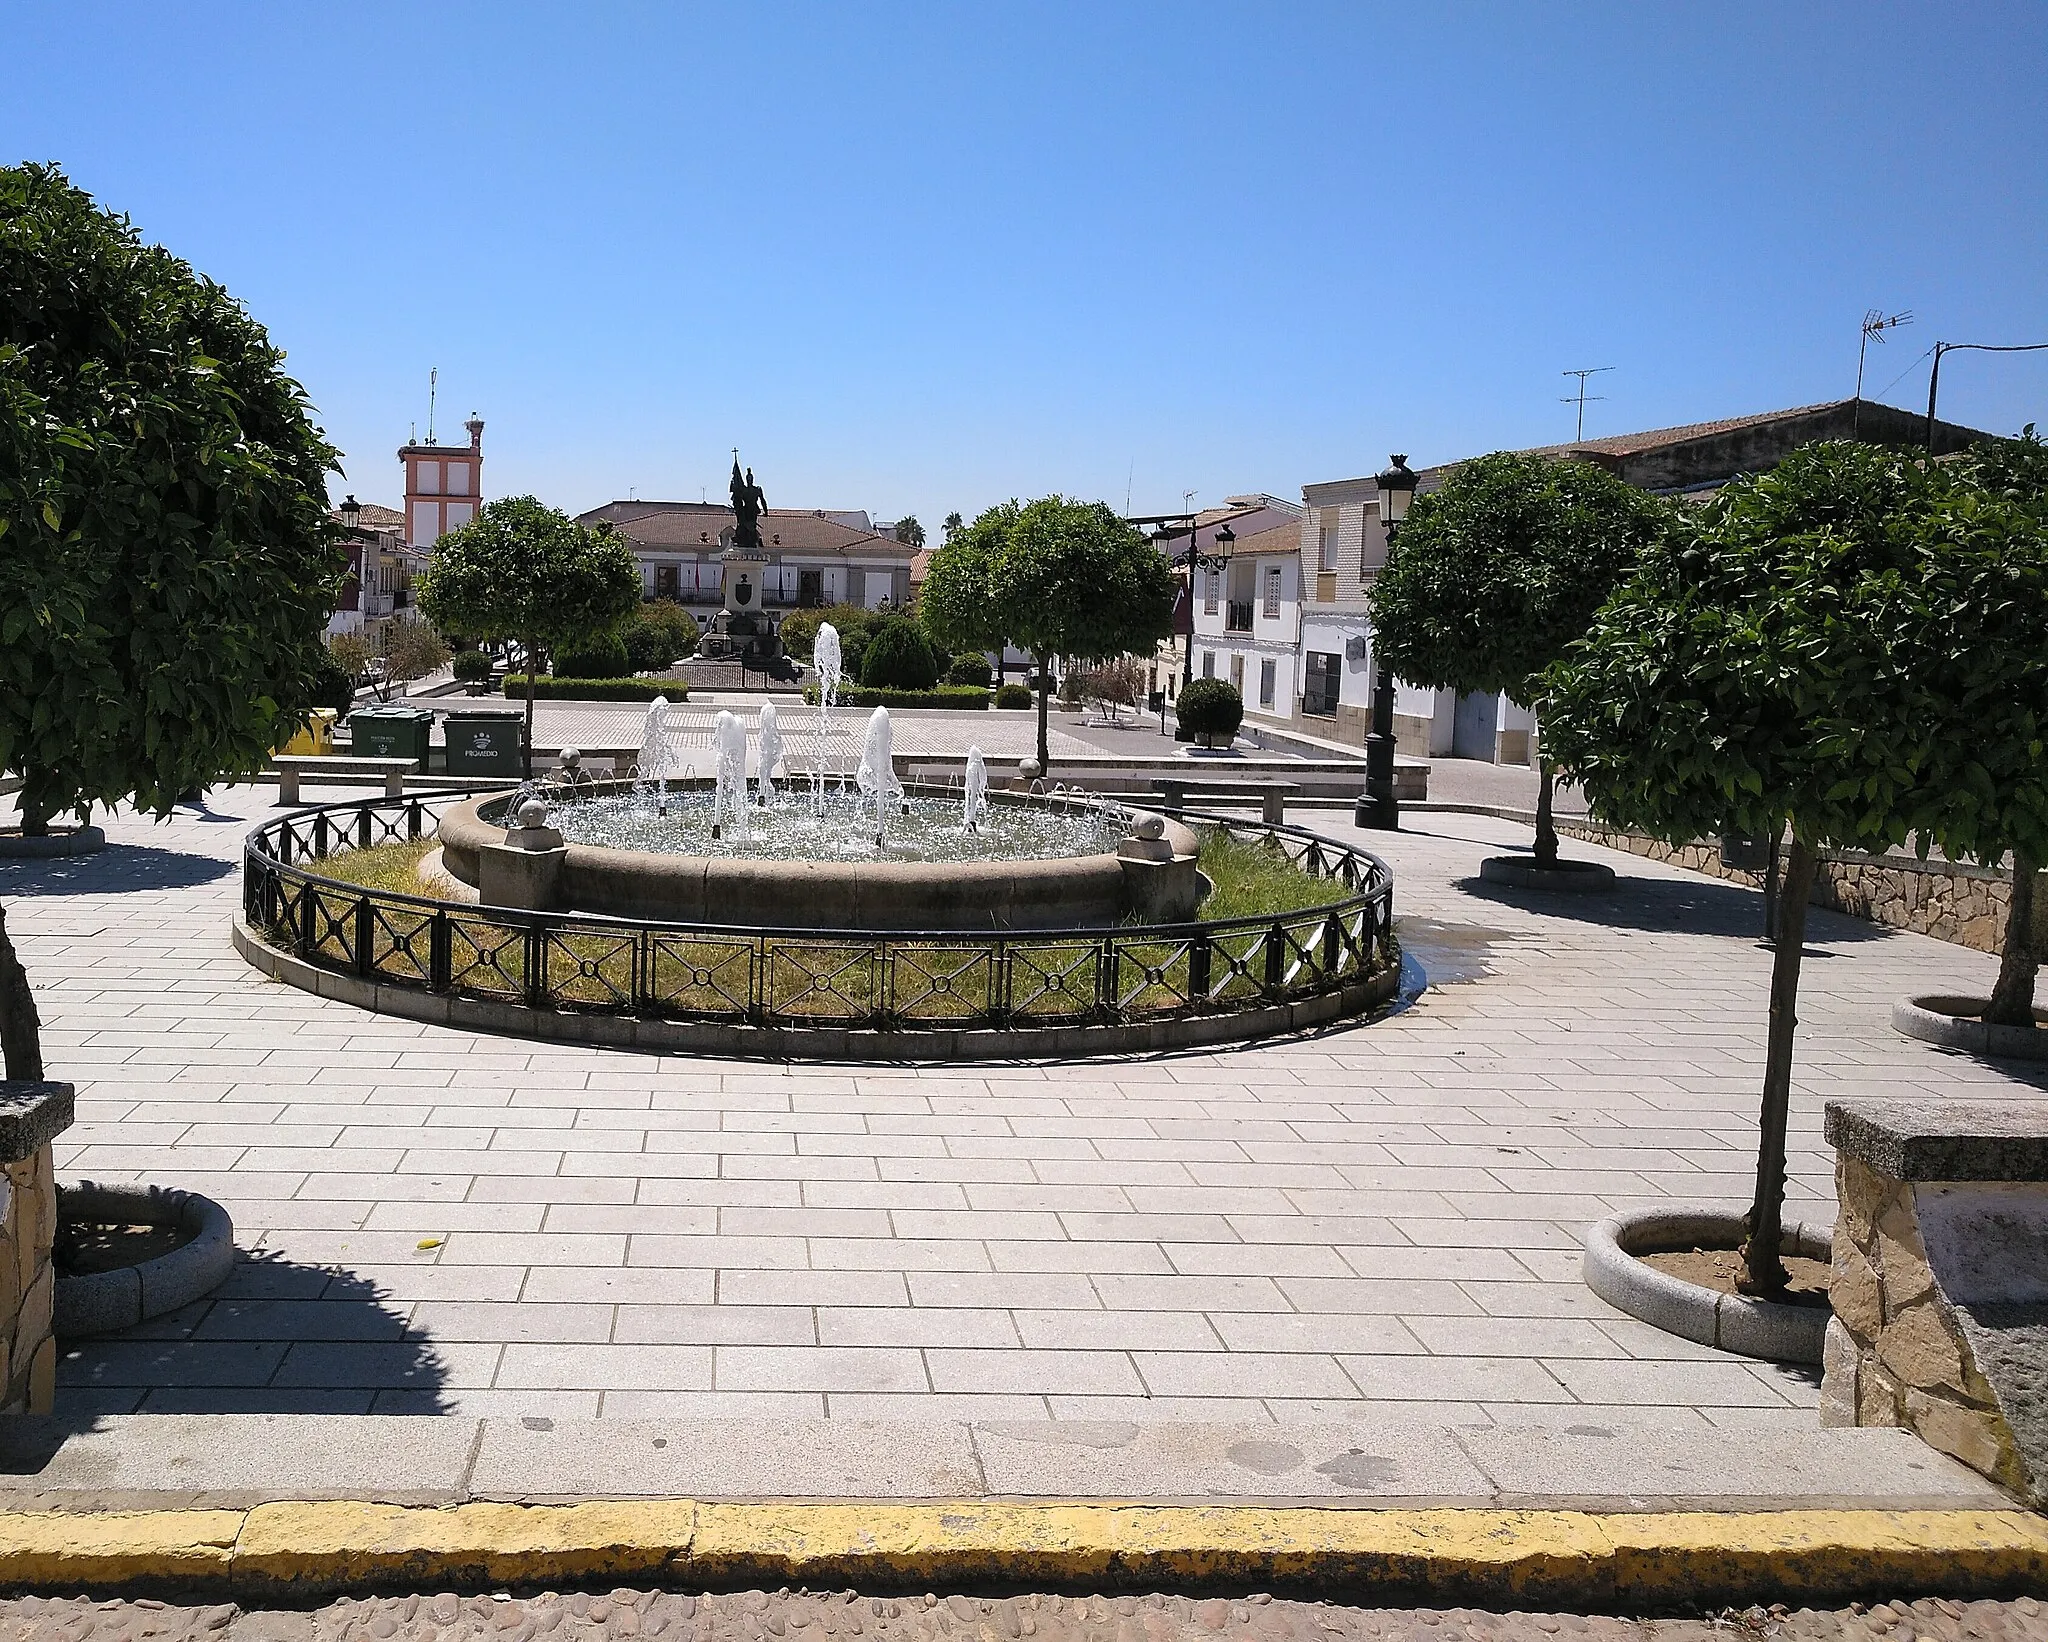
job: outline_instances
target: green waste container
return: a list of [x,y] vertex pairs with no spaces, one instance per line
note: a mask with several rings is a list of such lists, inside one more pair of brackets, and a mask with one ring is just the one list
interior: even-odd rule
[[425,768],[434,716],[430,710],[391,704],[355,710],[350,716],[351,752],[358,757],[388,757],[412,759],[421,770]]
[[524,712],[497,710],[450,710],[445,714],[444,729],[449,776],[520,776],[523,771]]

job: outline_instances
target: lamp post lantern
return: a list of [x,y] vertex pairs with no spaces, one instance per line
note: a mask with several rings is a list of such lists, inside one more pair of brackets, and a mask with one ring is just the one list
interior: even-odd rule
[[[1197,569],[1220,575],[1231,559],[1236,538],[1228,522],[1221,524],[1212,532],[1211,551],[1205,552],[1200,549],[1196,515],[1176,516],[1187,519],[1188,544],[1182,552],[1169,558],[1169,563],[1185,571],[1188,603],[1188,630],[1184,638],[1182,685],[1186,686],[1193,678],[1192,657],[1193,653],[1195,578]],[[1179,530],[1162,521],[1154,537],[1155,542],[1169,542],[1179,534]]]
[[[1366,743],[1367,757],[1365,790],[1354,808],[1354,824],[1381,830],[1399,830],[1399,809],[1394,780],[1394,736],[1395,681],[1381,659],[1375,632],[1372,653],[1372,722]],[[1389,468],[1376,476],[1381,518],[1390,548],[1397,531],[1405,519],[1418,481],[1402,454],[1394,454]]]
[[344,527],[352,532],[358,529],[360,522],[361,506],[351,492],[345,499],[338,510]]

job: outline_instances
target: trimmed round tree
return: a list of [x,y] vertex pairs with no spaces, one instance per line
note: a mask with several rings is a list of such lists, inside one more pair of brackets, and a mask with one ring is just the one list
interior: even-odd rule
[[940,663],[924,628],[913,619],[898,617],[879,624],[862,658],[861,684],[871,687],[920,691],[932,689],[938,682]]
[[1744,1246],[1747,1289],[1762,1295],[1783,1292],[1782,1214],[1797,991],[1810,892],[1821,847],[1887,851],[1928,815],[1928,786],[1944,757],[1936,743],[1949,732],[1914,675],[1926,609],[1910,588],[1947,556],[1944,483],[1906,455],[1869,446],[1833,442],[1800,450],[1767,474],[1737,481],[1666,537],[1647,545],[1637,569],[1599,611],[1586,635],[1543,680],[1551,754],[1582,783],[1596,815],[1674,843],[1732,831],[1775,838],[1791,828],[1775,943],[1755,1188]]
[[[529,495],[487,502],[469,523],[441,537],[430,565],[416,584],[419,609],[441,628],[489,640],[517,639],[524,650],[529,678],[540,672],[542,660],[558,648],[585,642],[612,631],[641,607],[642,582],[637,560],[626,540],[607,524],[587,528]],[[533,689],[526,689],[525,774],[532,776]]]
[[1213,748],[1219,735],[1229,747],[1243,721],[1244,709],[1240,692],[1226,680],[1206,677],[1192,680],[1181,691],[1176,702],[1176,723],[1191,735],[1199,737],[1204,747]]
[[1047,703],[1042,683],[1055,656],[1083,662],[1106,661],[1133,651],[1148,651],[1169,632],[1175,587],[1170,568],[1148,541],[1103,502],[1086,503],[1055,495],[1021,505],[1013,501],[990,509],[948,539],[933,557],[921,599],[920,615],[935,638],[949,649],[995,650],[1012,641],[1033,654],[1039,678],[1037,754],[1041,769],[1049,767]]
[[[1599,607],[1670,524],[1670,507],[1591,463],[1504,452],[1459,464],[1437,489],[1416,498],[1368,595],[1378,662],[1412,685],[1507,697],[1541,713],[1541,675],[1586,631]],[[1551,817],[1555,767],[1546,737],[1540,740],[1535,859],[1538,866],[1556,866],[1559,845]]]
[[2048,860],[2048,568],[2048,451],[2029,424],[2020,439],[1978,446],[1959,461],[1937,465],[1948,520],[1942,547],[1900,590],[1920,611],[1907,633],[1914,653],[1906,666],[1921,697],[1916,709],[1936,721],[1915,831],[1953,857],[1968,857],[1995,869],[2011,853],[2013,886],[1999,973],[1984,1019],[1992,1024],[2031,1028],[2044,929],[2040,870]]
[[53,815],[126,800],[161,814],[192,789],[258,770],[330,685],[323,635],[346,565],[324,489],[336,459],[264,329],[222,288],[161,247],[144,245],[126,219],[103,210],[50,166],[0,167],[0,769],[19,774],[24,831],[42,833]]

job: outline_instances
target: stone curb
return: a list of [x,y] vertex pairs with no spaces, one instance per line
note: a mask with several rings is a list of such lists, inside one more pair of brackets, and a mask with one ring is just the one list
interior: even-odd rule
[[1606,1514],[1537,1510],[1394,1510],[1141,1505],[1124,1503],[711,1504],[681,1499],[540,1505],[387,1506],[358,1501],[268,1504],[245,1510],[0,1515],[0,1588],[19,1591],[195,1593],[210,1599],[303,1599],[423,1587],[461,1591],[653,1580],[699,1590],[789,1586],[921,1591],[973,1589],[1242,1591],[1446,1605],[1690,1610],[1793,1598],[1835,1601],[1876,1594],[1987,1596],[2038,1590],[2048,1578],[2048,1522],[2026,1511],[1818,1511]]
[[[1743,1235],[1741,1214],[1715,1207],[1678,1205],[1637,1210],[1597,1222],[1586,1234],[1583,1269],[1585,1282],[1595,1293],[1628,1314],[1687,1340],[1760,1359],[1811,1365],[1821,1364],[1828,1311],[1726,1294],[1670,1276],[1633,1257],[1635,1252],[1707,1244],[1732,1247]],[[1783,1229],[1786,1251],[1818,1259],[1832,1258],[1832,1229],[1788,1222]]]
[[1987,999],[1947,995],[1931,995],[1896,1001],[1891,1010],[1891,1024],[1900,1034],[1947,1048],[1988,1057],[2048,1061],[2048,1029],[1991,1025],[1970,1016],[1979,1015],[1989,1006]]
[[1562,893],[1582,893],[1608,889],[1616,883],[1616,874],[1612,868],[1600,863],[1561,860],[1553,867],[1538,867],[1529,858],[1518,856],[1495,856],[1482,859],[1479,874],[1481,881],[1511,888]]
[[103,1185],[85,1182],[59,1190],[59,1219],[127,1219],[130,1223],[180,1226],[193,1234],[185,1244],[143,1264],[58,1279],[55,1284],[54,1331],[62,1339],[112,1332],[164,1314],[205,1296],[224,1282],[235,1264],[234,1231],[228,1212],[209,1198],[180,1190],[134,1185]]
[[81,826],[52,832],[45,836],[28,837],[14,830],[0,831],[0,859],[49,859],[86,855],[105,849],[106,839],[103,830],[96,826]]

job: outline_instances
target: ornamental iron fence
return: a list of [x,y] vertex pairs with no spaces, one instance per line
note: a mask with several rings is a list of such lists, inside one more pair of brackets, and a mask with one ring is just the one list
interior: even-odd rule
[[308,964],[382,985],[551,1010],[745,1026],[920,1031],[1098,1026],[1237,1012],[1342,992],[1388,973],[1399,962],[1392,929],[1392,873],[1380,858],[1299,828],[1189,811],[1188,818],[1271,842],[1309,875],[1337,881],[1347,893],[1334,902],[1287,913],[1169,925],[1136,924],[1064,930],[946,932],[821,930],[640,921],[596,914],[540,912],[450,902],[326,877],[317,866],[334,853],[430,839],[438,829],[437,807],[473,794],[447,792],[346,802],[298,810],[252,829],[244,848],[243,920],[260,939]]

